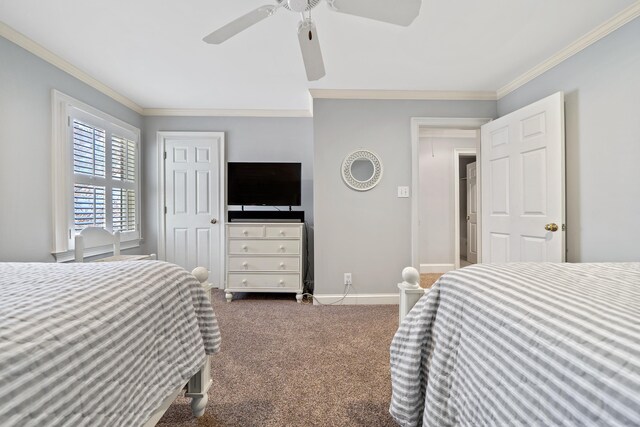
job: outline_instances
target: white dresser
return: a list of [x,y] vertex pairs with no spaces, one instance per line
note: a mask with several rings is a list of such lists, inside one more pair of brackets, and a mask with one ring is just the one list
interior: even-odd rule
[[267,292],[296,293],[296,299],[300,303],[302,299],[303,285],[304,253],[304,225],[300,223],[231,223],[227,225],[226,278],[225,296],[228,302],[232,300],[234,292]]

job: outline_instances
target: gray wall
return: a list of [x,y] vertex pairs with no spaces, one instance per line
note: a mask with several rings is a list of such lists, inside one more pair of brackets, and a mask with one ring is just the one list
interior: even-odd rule
[[[496,117],[496,103],[492,101],[371,101],[346,100],[314,100],[314,168],[315,244],[315,289],[317,294],[341,294],[344,290],[343,273],[352,272],[355,291],[359,293],[396,293],[401,270],[411,264],[411,198],[397,198],[397,185],[411,185],[411,117]],[[340,167],[344,157],[352,151],[363,148],[372,150],[379,155],[384,167],[384,174],[378,186],[368,192],[357,192],[350,189],[342,181]]]
[[157,253],[158,185],[158,160],[157,131],[220,131],[225,133],[227,160],[231,162],[237,161],[276,162],[302,162],[302,208],[305,212],[305,219],[310,225],[310,251],[313,247],[313,205],[314,201],[313,190],[313,118],[259,118],[237,117],[146,117],[144,129],[144,150],[143,154],[144,168],[143,188],[144,216],[143,229],[144,235],[149,237],[145,240],[146,252]]
[[638,224],[640,213],[640,20],[636,19],[628,24],[498,101],[498,111],[501,116],[558,91],[565,91],[567,206],[567,260],[574,262],[617,261],[640,261],[640,228]]
[[137,127],[142,129],[142,117],[138,114],[0,36],[0,153],[0,200],[2,204],[0,211],[0,261],[53,261],[52,248],[51,147],[51,90],[56,89]]
[[[315,119],[143,117],[5,39],[0,37],[0,193],[0,261],[52,261],[51,251],[51,88],[61,91],[143,130],[143,199],[145,252],[155,252],[157,169],[156,130],[213,130],[226,132],[229,161],[274,160],[302,161],[304,170],[304,207],[308,219],[320,230],[316,239],[317,293],[342,293],[342,273],[353,272],[355,288],[362,293],[394,293],[400,270],[410,263],[410,199],[397,199],[396,186],[410,184],[410,117],[497,117],[562,89],[566,93],[568,253],[569,261],[639,260],[640,256],[640,231],[635,222],[640,213],[640,168],[637,164],[640,157],[640,19],[635,20],[497,102],[485,101],[456,102],[315,100],[314,105]],[[369,192],[357,193],[344,186],[338,171],[344,155],[358,148],[371,148],[381,156],[386,170],[380,186]]]
[[[454,148],[476,148],[477,138],[425,137],[419,139],[419,178],[420,182],[419,213],[419,264],[454,264],[455,215],[460,215],[455,211],[454,190]],[[461,236],[464,223],[461,222]],[[459,182],[466,185],[466,181]]]

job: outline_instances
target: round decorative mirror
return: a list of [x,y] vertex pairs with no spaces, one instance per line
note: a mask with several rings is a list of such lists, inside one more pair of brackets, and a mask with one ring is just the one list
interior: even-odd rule
[[342,165],[342,176],[346,184],[355,190],[362,191],[366,191],[371,189],[377,185],[382,176],[382,163],[376,154],[367,150],[358,150],[348,155],[345,159]]

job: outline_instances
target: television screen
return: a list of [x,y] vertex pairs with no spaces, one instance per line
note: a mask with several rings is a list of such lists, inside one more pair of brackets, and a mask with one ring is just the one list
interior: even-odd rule
[[227,180],[227,196],[229,205],[288,206],[301,206],[301,163],[259,163],[229,162],[227,166],[228,175]]

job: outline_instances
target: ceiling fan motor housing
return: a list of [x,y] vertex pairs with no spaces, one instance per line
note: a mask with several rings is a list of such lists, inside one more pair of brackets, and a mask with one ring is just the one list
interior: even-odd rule
[[283,6],[288,9],[292,11],[301,13],[308,10],[312,9],[319,4],[321,0],[279,0],[279,3],[284,3]]

